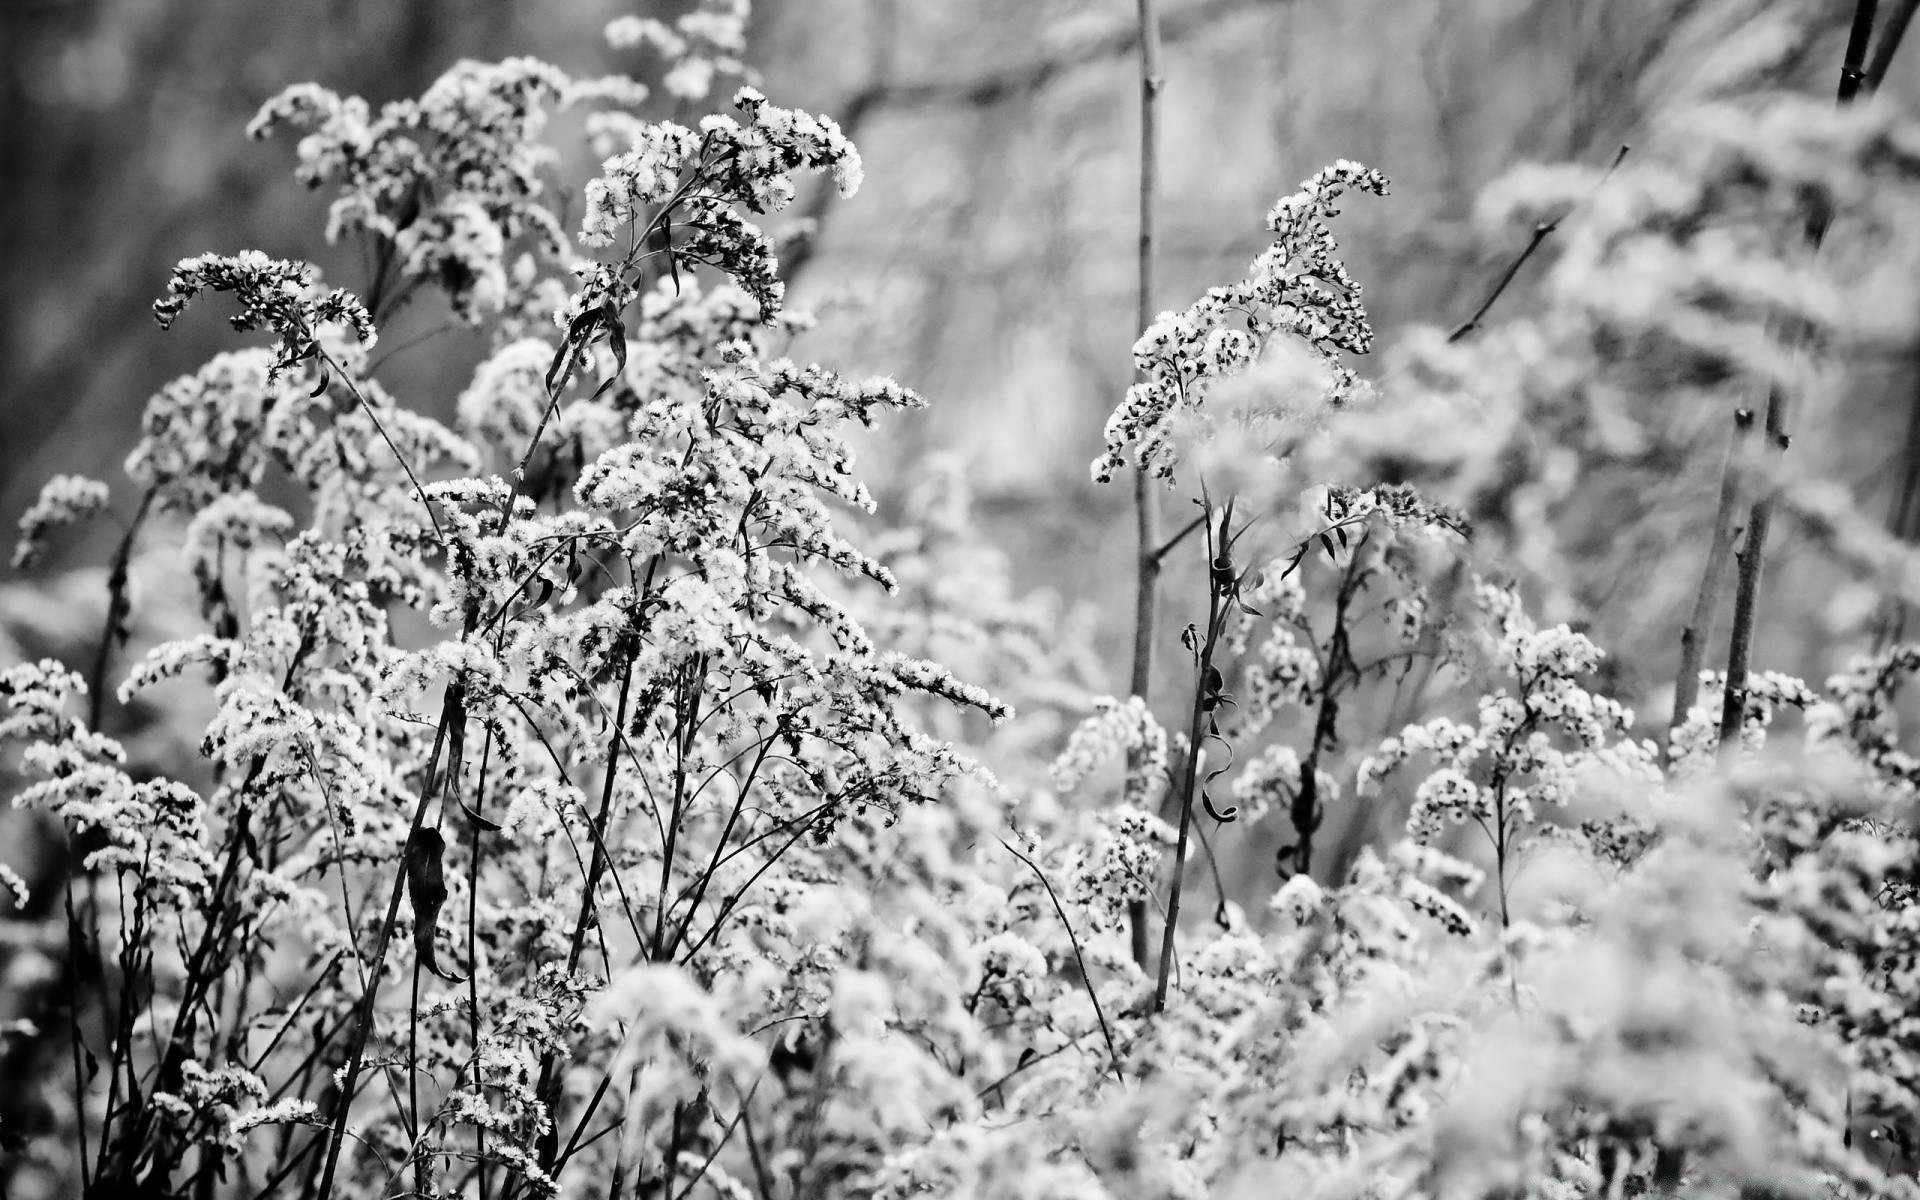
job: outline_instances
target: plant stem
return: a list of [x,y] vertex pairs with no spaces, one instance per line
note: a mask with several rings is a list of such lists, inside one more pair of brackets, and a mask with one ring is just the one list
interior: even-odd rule
[[1910,23],[1920,5],[1920,0],[1898,0],[1884,24],[1873,55],[1861,84],[1861,90],[1870,94],[1878,89],[1883,82]]
[[[1739,557],[1739,574],[1719,737],[1723,748],[1739,734],[1745,706],[1759,588],[1763,574],[1765,547],[1774,507],[1774,488],[1769,488],[1753,501],[1749,516],[1745,543]],[[1855,101],[1865,79],[1864,64],[1876,8],[1876,0],[1857,0],[1837,90],[1837,103],[1843,107]],[[1789,444],[1787,422],[1791,398],[1785,385],[1776,380],[1770,387],[1764,425],[1768,445],[1778,454],[1784,454]],[[1810,250],[1818,252],[1832,219],[1832,209],[1823,204],[1808,217],[1804,237]]]
[[106,676],[114,645],[123,638],[123,626],[130,610],[127,587],[130,562],[135,543],[156,498],[156,491],[148,488],[117,546],[109,567],[107,612],[89,683],[89,728],[96,733],[102,732],[105,703]]
[[[1153,318],[1153,262],[1155,231],[1158,128],[1158,98],[1162,83],[1160,27],[1155,0],[1137,0],[1141,112],[1138,254],[1135,333],[1144,333]],[[1154,483],[1143,465],[1134,472],[1133,487],[1137,537],[1135,623],[1128,693],[1150,703],[1154,629],[1161,558],[1158,529],[1158,499]],[[1139,899],[1128,904],[1131,951],[1135,963],[1145,969],[1149,953],[1146,902]],[[1144,750],[1129,750],[1127,768],[1130,779],[1144,767]]]
[[[407,879],[403,849],[389,897],[389,903],[380,928],[356,1022],[353,1039],[330,1126],[327,1152],[316,1194],[319,1200],[330,1200],[346,1127],[373,1022],[373,1015],[387,953]],[[436,736],[427,764],[423,785],[403,847],[417,834],[440,783],[438,771],[450,724],[466,721],[464,680],[448,684]]]
[[[1446,340],[1449,344],[1458,342],[1481,327],[1481,322],[1512,283],[1521,269],[1557,229],[1564,215],[1537,224],[1527,244],[1511,262],[1474,313],[1451,332]],[[1630,151],[1630,146],[1622,145],[1599,182],[1604,183]]]
[[1732,548],[1741,531],[1734,524],[1741,488],[1740,460],[1754,419],[1751,410],[1743,408],[1736,411],[1718,499],[1707,558],[1689,622],[1682,632],[1680,665],[1675,683],[1675,695],[1669,725],[1669,745],[1671,753],[1672,731],[1681,727],[1697,700],[1701,667],[1707,643],[1711,638],[1715,606],[1725,587],[1726,574],[1732,559]]
[[[1180,798],[1181,808],[1174,859],[1174,871],[1167,904],[1153,1008],[1154,1013],[1164,1012],[1172,967],[1182,893],[1183,880],[1201,753],[1202,726],[1209,710],[1210,701],[1217,702],[1218,692],[1208,685],[1213,656],[1232,596],[1210,571],[1208,619],[1204,641],[1196,659],[1196,675]],[[1209,564],[1214,560],[1214,550],[1209,546]],[[1227,531],[1223,521],[1222,541],[1226,541]]]

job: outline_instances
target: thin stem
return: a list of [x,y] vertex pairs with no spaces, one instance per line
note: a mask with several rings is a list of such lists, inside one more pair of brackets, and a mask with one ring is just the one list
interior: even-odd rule
[[[71,832],[67,835],[68,862],[64,864],[64,898],[68,928],[69,958],[66,971],[68,990],[70,1044],[74,1079],[76,1129],[79,1141],[79,1156],[84,1194],[91,1194],[92,1188],[87,1140],[85,1099],[88,1081],[82,1059],[90,1056],[85,1048],[80,1022],[80,999],[79,968],[84,942],[73,898],[73,877],[77,864],[73,860],[76,853],[76,841]],[[105,1169],[106,1132],[103,1124],[102,1136],[102,1169]]]
[[[1153,319],[1153,271],[1155,236],[1158,141],[1158,101],[1162,83],[1160,23],[1155,0],[1137,0],[1141,117],[1136,311],[1135,332],[1144,333]],[[1159,546],[1157,492],[1146,466],[1140,465],[1134,473],[1133,486],[1137,541],[1134,633],[1128,693],[1150,703],[1154,630],[1161,559],[1168,548]],[[1128,903],[1131,954],[1136,964],[1145,969],[1149,955],[1146,904],[1138,900]],[[1127,771],[1132,778],[1144,765],[1144,749],[1128,751]]]
[[[1522,268],[1558,228],[1564,218],[1564,214],[1551,220],[1537,224],[1527,244],[1511,262],[1493,286],[1481,304],[1469,318],[1453,330],[1447,339],[1449,343],[1458,342],[1481,327],[1481,322],[1512,283]],[[1597,185],[1603,184],[1629,153],[1630,147],[1623,144]]]
[[1156,549],[1151,552],[1150,558],[1157,564],[1164,559],[1193,533],[1201,527],[1206,519],[1204,512],[1193,519],[1172,535]]
[[[1153,1010],[1156,1014],[1165,1010],[1177,932],[1185,863],[1190,835],[1202,739],[1202,727],[1207,717],[1210,699],[1217,699],[1217,692],[1209,686],[1213,656],[1222,627],[1229,598],[1215,575],[1210,573],[1208,618],[1204,643],[1196,658],[1196,678],[1191,709],[1186,759],[1183,768],[1180,817],[1174,859],[1174,867],[1163,933]],[[1216,552],[1210,543],[1208,559],[1212,563]],[[1223,524],[1222,543],[1227,537]]]
[[[316,1195],[319,1200],[330,1200],[348,1118],[362,1068],[383,969],[407,879],[404,849],[396,866],[387,909],[382,922],[358,1013],[348,1063],[343,1073],[331,1123],[326,1157]],[[438,789],[440,758],[451,722],[465,720],[465,689],[462,683],[449,684],[443,702],[443,712],[427,765],[424,782],[403,847],[411,842],[422,826],[426,811]]]
[[[481,1063],[483,1028],[478,989],[479,968],[477,958],[477,902],[482,830],[478,825],[470,823],[471,841],[469,849],[468,900],[466,948],[469,1014],[473,1059],[471,1069],[476,1094],[484,1097],[486,1084]],[[474,801],[474,814],[484,816],[493,734],[490,725],[484,742]],[[476,1127],[476,1170],[480,1200],[488,1200],[490,1193],[486,1154],[486,1133],[484,1127]]]
[[408,480],[427,515],[436,535],[444,542],[445,534],[431,502],[411,465],[390,435],[370,402],[356,385],[349,374],[323,349],[317,352],[322,364],[337,377],[357,402],[385,443]]
[[1680,664],[1675,683],[1675,696],[1669,726],[1669,745],[1672,732],[1684,724],[1698,697],[1699,679],[1707,643],[1711,639],[1715,608],[1725,588],[1727,571],[1732,560],[1733,546],[1741,530],[1734,524],[1741,490],[1741,459],[1753,422],[1752,411],[1742,408],[1734,413],[1734,425],[1725,462],[1708,553],[1689,621],[1682,633]]
[[[676,926],[672,937],[666,944],[660,958],[670,958],[678,946],[690,932],[697,910],[718,867],[727,844],[745,807],[752,787],[780,731],[777,721],[775,730],[762,740],[753,763],[738,789],[735,803],[714,847],[708,866],[702,873],[692,891],[684,917]],[[663,909],[667,901],[662,896]]]
[[108,582],[108,603],[106,616],[89,683],[89,728],[99,734],[104,716],[106,678],[114,645],[123,637],[123,625],[130,611],[127,589],[130,560],[139,533],[151,510],[157,494],[156,489],[149,488],[143,495],[135,514],[129,522],[110,562]]
[[1293,873],[1311,876],[1314,836],[1324,819],[1318,789],[1319,766],[1324,752],[1336,742],[1339,712],[1339,694],[1343,687],[1361,677],[1352,653],[1348,616],[1355,595],[1370,572],[1360,567],[1362,552],[1371,536],[1364,532],[1350,554],[1336,595],[1332,629],[1329,634],[1327,655],[1321,671],[1322,681],[1308,753],[1300,768],[1300,785],[1288,813],[1297,838],[1292,859]]
[[1867,93],[1875,92],[1884,81],[1893,60],[1916,10],[1920,10],[1920,0],[1897,0],[1884,23],[1871,60],[1866,68],[1861,90]]
[[1124,1082],[1120,1070],[1118,1052],[1086,964],[1077,936],[1055,891],[1045,874],[1035,862],[1003,839],[999,839],[1009,852],[1030,868],[1041,882],[1057,915],[1066,929],[1079,971],[1093,1007],[1110,1055],[1110,1065],[1117,1082]]
[[[1739,733],[1745,708],[1759,590],[1763,574],[1766,543],[1774,508],[1776,490],[1770,487],[1754,500],[1748,517],[1746,541],[1739,557],[1739,571],[1733,627],[1730,639],[1727,675],[1719,732],[1720,745],[1725,748]],[[1858,96],[1866,76],[1863,67],[1874,20],[1877,0],[1857,0],[1837,90],[1837,103],[1844,108]],[[1785,454],[1789,443],[1787,424],[1791,398],[1786,386],[1777,380],[1769,388],[1764,426],[1769,447],[1776,453]],[[1832,220],[1832,209],[1823,203],[1808,218],[1804,236],[1810,250],[1817,254]]]

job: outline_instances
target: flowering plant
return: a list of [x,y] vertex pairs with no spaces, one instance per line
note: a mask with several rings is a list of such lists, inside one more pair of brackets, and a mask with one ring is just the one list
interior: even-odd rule
[[[213,301],[266,343],[224,353],[152,397],[126,473],[140,495],[108,576],[106,627],[90,674],[48,658],[0,669],[0,737],[23,780],[15,801],[59,824],[73,852],[56,938],[71,966],[32,1018],[0,1024],[0,1049],[43,1045],[44,1127],[8,1143],[21,1195],[266,1196],[1016,1197],[1914,1195],[1912,1131],[1920,1117],[1920,924],[1912,820],[1920,767],[1898,741],[1896,693],[1920,652],[1894,645],[1815,689],[1780,673],[1745,676],[1734,735],[1714,739],[1711,701],[1656,747],[1607,689],[1595,640],[1528,614],[1523,591],[1479,571],[1465,513],[1403,482],[1308,479],[1303,528],[1272,536],[1286,509],[1243,481],[1319,462],[1298,443],[1258,445],[1242,475],[1187,447],[1232,440],[1214,389],[1288,347],[1314,367],[1309,408],[1337,444],[1371,395],[1351,363],[1373,334],[1328,225],[1345,191],[1385,194],[1379,173],[1342,161],[1279,202],[1249,277],[1149,323],[1093,473],[1199,487],[1199,515],[1152,562],[1197,536],[1204,614],[1181,638],[1191,669],[1180,726],[1164,727],[1147,695],[1109,696],[1081,619],[1014,586],[1008,561],[974,527],[959,465],[929,462],[898,526],[874,530],[847,434],[921,403],[910,390],[780,356],[807,316],[785,307],[775,239],[751,220],[787,207],[809,173],[851,193],[861,160],[832,120],[774,106],[743,66],[743,0],[705,0],[675,23],[616,20],[609,40],[664,56],[668,91],[690,105],[734,75],[733,116],[647,122],[633,80],[578,81],[534,60],[458,65],[418,99],[371,107],[309,84],[268,101],[253,129],[300,128],[299,177],[336,191],[326,236],[361,240],[374,270],[360,295],[257,251],[185,260],[154,307],[164,326]],[[396,310],[433,292],[490,341],[445,425],[388,391],[371,351]],[[551,205],[547,114],[578,103],[603,161],[570,234]],[[22,521],[21,562],[61,525],[110,510],[106,484],[59,476]],[[145,637],[133,577],[162,574],[187,601],[181,627]],[[1218,862],[1230,838],[1267,839],[1279,871],[1230,885]],[[1352,715],[1372,688],[1423,706],[1368,740]],[[1409,835],[1335,842],[1327,824],[1367,805]],[[1181,921],[1190,858],[1207,857],[1212,921]],[[175,715],[153,738],[106,732],[140,704]],[[160,771],[152,742],[183,726],[193,754]],[[136,541],[158,526],[168,548],[135,563]],[[36,898],[10,868],[0,881],[21,910]]]

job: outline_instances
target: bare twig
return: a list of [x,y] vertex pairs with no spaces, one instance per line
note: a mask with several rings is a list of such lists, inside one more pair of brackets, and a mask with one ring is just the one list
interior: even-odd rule
[[1740,533],[1734,522],[1742,486],[1740,459],[1753,422],[1753,412],[1743,408],[1734,413],[1734,427],[1723,472],[1707,558],[1688,624],[1683,630],[1681,640],[1681,659],[1675,683],[1675,694],[1669,726],[1669,744],[1672,731],[1682,725],[1697,700],[1701,665],[1712,631],[1715,606],[1724,589],[1733,546]]
[[89,682],[89,728],[96,733],[100,732],[105,709],[106,677],[114,646],[126,637],[125,622],[130,610],[127,585],[131,556],[139,534],[156,498],[156,489],[149,488],[143,495],[137,510],[127,525],[109,566],[107,611]]
[[1046,891],[1054,909],[1068,935],[1083,982],[1093,1006],[1110,1055],[1110,1066],[1117,1081],[1124,1083],[1121,1075],[1117,1049],[1098,997],[1075,931],[1054,889],[1045,874],[1037,864],[1002,838],[1001,842],[1012,854],[1032,870]]
[[1920,10],[1920,0],[1897,0],[1883,25],[1861,85],[1863,91],[1869,93],[1876,91],[1883,83],[1916,10]]
[[1153,1007],[1154,1013],[1164,1012],[1174,954],[1186,857],[1196,796],[1204,726],[1210,725],[1210,717],[1220,698],[1219,673],[1213,664],[1213,656],[1227,619],[1234,607],[1237,588],[1230,561],[1232,501],[1228,501],[1216,546],[1210,519],[1207,528],[1209,572],[1209,604],[1205,634],[1194,654],[1195,676],[1186,755],[1179,794],[1181,807]]
[[[1758,595],[1764,568],[1765,548],[1774,508],[1775,490],[1769,487],[1757,497],[1750,508],[1745,542],[1739,556],[1739,573],[1719,734],[1720,743],[1724,748],[1739,734],[1745,709]],[[1837,102],[1845,107],[1858,96],[1866,76],[1863,67],[1874,20],[1877,0],[1857,0],[1837,90]],[[1785,385],[1776,380],[1770,387],[1764,423],[1767,445],[1774,453],[1784,454],[1789,445],[1788,422],[1790,395]],[[1832,219],[1832,209],[1823,203],[1807,219],[1805,234],[1807,245],[1817,253]]]
[[[1511,284],[1519,272],[1541,246],[1558,228],[1564,218],[1563,214],[1550,221],[1537,224],[1527,244],[1504,271],[1481,304],[1469,318],[1453,330],[1447,339],[1449,343],[1458,342],[1479,328],[1481,322]],[[1596,189],[1607,180],[1628,154],[1631,147],[1622,145],[1596,185]]]
[[[1136,332],[1143,333],[1153,319],[1153,274],[1158,128],[1158,99],[1162,84],[1161,31],[1155,0],[1137,0],[1141,112],[1138,238],[1137,253]],[[1133,485],[1137,543],[1134,633],[1128,693],[1150,704],[1154,628],[1162,557],[1180,538],[1161,548],[1158,530],[1158,496],[1148,469],[1143,463],[1134,470]],[[1146,904],[1140,899],[1128,904],[1131,955],[1144,970],[1149,954]],[[1130,779],[1143,769],[1145,750],[1141,748],[1128,751],[1127,769]]]

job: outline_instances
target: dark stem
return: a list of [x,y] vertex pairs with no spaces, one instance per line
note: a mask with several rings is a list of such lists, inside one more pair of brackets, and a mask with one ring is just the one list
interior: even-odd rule
[[[1522,268],[1556,230],[1564,219],[1564,215],[1536,225],[1528,243],[1506,268],[1480,305],[1470,317],[1451,332],[1447,340],[1450,344],[1458,342],[1479,328],[1482,321],[1512,283]],[[1599,182],[1603,184],[1629,153],[1630,147],[1623,144]]]
[[1041,882],[1057,915],[1066,929],[1084,985],[1094,1009],[1109,1052],[1111,1067],[1117,1082],[1124,1083],[1120,1070],[1118,1053],[1079,943],[1077,936],[1057,895],[1046,875],[1036,863],[1004,840],[1000,839],[1009,852],[1030,868]]
[[[331,1120],[327,1151],[316,1195],[321,1200],[330,1199],[348,1117],[361,1072],[385,962],[407,877],[404,848],[396,867],[388,905],[377,939],[368,976],[356,1017],[355,1030]],[[443,702],[443,711],[426,769],[424,782],[403,847],[410,843],[421,827],[427,809],[438,790],[440,757],[452,722],[465,722],[465,684],[457,681],[448,685]]]
[[[1162,85],[1160,26],[1155,0],[1137,0],[1141,117],[1135,334],[1144,333],[1153,318],[1153,268],[1155,235],[1159,93]],[[1161,558],[1169,547],[1159,547],[1157,494],[1148,470],[1142,465],[1134,472],[1133,485],[1137,543],[1134,634],[1128,693],[1150,703],[1154,629]],[[1130,946],[1134,962],[1144,969],[1148,961],[1148,913],[1143,899],[1128,903]],[[1127,768],[1130,779],[1144,767],[1144,750],[1129,750]]]
[[[1719,733],[1720,745],[1725,748],[1738,734],[1744,712],[1759,589],[1764,569],[1765,548],[1774,506],[1774,489],[1770,487],[1755,500],[1750,510],[1745,544],[1740,555],[1734,620],[1729,649],[1727,677]],[[1837,90],[1837,102],[1844,107],[1857,98],[1865,78],[1863,66],[1872,29],[1877,0],[1857,0]],[[1769,450],[1784,455],[1789,443],[1787,425],[1790,396],[1785,385],[1776,380],[1769,388],[1764,426]],[[1832,220],[1832,207],[1822,204],[1807,219],[1805,237],[1809,248],[1817,254]]]
[[[1196,676],[1191,710],[1186,758],[1183,768],[1180,795],[1181,807],[1171,883],[1163,933],[1153,1008],[1154,1013],[1164,1012],[1174,955],[1186,857],[1189,842],[1199,766],[1203,725],[1207,719],[1210,700],[1217,700],[1217,693],[1207,684],[1213,668],[1212,659],[1230,599],[1216,579],[1210,577],[1207,626],[1203,644],[1196,658]],[[1209,563],[1215,552],[1209,545]]]
[[130,561],[135,542],[156,498],[156,490],[151,488],[145,492],[110,561],[107,612],[89,683],[89,728],[98,733],[101,729],[104,712],[106,679],[114,645],[125,637],[124,624],[131,608],[127,590]]
[[1732,549],[1740,531],[1734,524],[1741,488],[1741,458],[1753,421],[1752,411],[1743,408],[1735,411],[1733,430],[1725,462],[1706,563],[1688,624],[1682,632],[1680,664],[1675,683],[1675,696],[1669,724],[1669,754],[1671,750],[1672,731],[1684,724],[1698,697],[1699,678],[1707,644],[1711,638],[1715,610],[1726,587],[1726,575],[1732,560]]
[[1873,93],[1883,83],[1915,12],[1920,9],[1920,0],[1897,0],[1883,25],[1870,62],[1866,68],[1861,86],[1862,92]]

